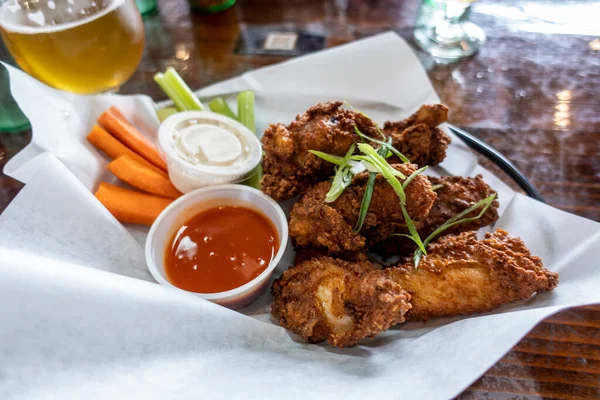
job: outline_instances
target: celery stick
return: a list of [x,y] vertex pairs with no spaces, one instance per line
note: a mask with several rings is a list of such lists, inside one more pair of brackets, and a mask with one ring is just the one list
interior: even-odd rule
[[196,110],[200,111],[204,110],[204,106],[175,70],[171,67],[169,67],[164,74],[164,78],[167,83],[173,90],[177,92],[178,96],[182,99],[185,107],[184,109],[188,111]]
[[173,102],[176,108],[180,111],[185,111],[186,107],[183,99],[179,96],[178,92],[173,89],[167,82],[163,73],[158,73],[154,75],[154,81],[160,86],[163,91]]
[[171,107],[165,107],[167,108],[158,109],[156,113],[158,118],[160,122],[162,122],[170,116],[178,112],[177,108]]
[[209,107],[213,112],[224,115],[233,119],[237,120],[235,113],[233,111],[224,100],[223,98],[219,97],[218,97],[209,102]]
[[246,185],[253,187],[260,190],[260,182],[262,178],[262,172],[263,172],[261,163],[253,170],[253,175],[251,176],[242,183]]
[[237,94],[238,108],[238,120],[250,130],[255,133],[254,104],[254,92],[250,91],[244,91]]
[[[256,132],[254,113],[254,93],[250,91],[239,92],[237,96],[238,108],[238,120],[250,130],[254,133]],[[244,182],[244,184],[260,189],[260,181],[262,178],[262,166],[258,165],[255,169],[253,175]]]

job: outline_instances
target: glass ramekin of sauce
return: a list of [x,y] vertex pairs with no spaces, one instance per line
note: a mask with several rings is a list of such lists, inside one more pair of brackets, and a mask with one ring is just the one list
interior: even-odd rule
[[158,140],[158,148],[168,167],[169,177],[176,188],[183,193],[187,193],[193,190],[211,185],[240,182],[250,177],[261,160],[262,152],[261,144],[256,135],[242,124],[228,117],[211,112],[193,111],[187,111],[174,114],[165,120],[159,127]]
[[256,299],[267,288],[274,269],[283,255],[288,239],[288,227],[284,212],[276,202],[258,190],[247,186],[230,184],[213,186],[196,190],[185,195],[174,202],[161,213],[150,229],[145,249],[147,265],[154,278],[161,284],[194,293],[200,297],[233,309],[241,308]]

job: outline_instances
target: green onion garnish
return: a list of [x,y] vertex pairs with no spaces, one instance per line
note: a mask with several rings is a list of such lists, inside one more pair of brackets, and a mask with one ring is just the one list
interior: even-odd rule
[[[360,131],[356,125],[354,125],[355,132],[357,133],[359,137],[364,140],[373,142],[387,148],[390,152],[394,154],[400,158],[402,162],[406,163],[410,163],[409,159],[391,145],[391,142],[385,142],[369,137],[365,135]],[[386,153],[383,157],[387,158],[390,156]]]
[[426,251],[425,244],[421,240],[419,235],[406,209],[405,205],[401,202],[401,209],[411,237],[412,239],[417,245],[422,252],[426,255]]
[[332,155],[320,151],[312,150],[308,150],[308,152],[324,160],[334,164],[339,165],[338,166],[342,164],[344,159],[343,157]]
[[366,214],[370,205],[374,188],[375,181],[377,173],[373,172],[369,174],[369,178],[365,190],[361,204],[359,212],[359,216],[354,231],[358,233],[361,229],[364,223],[365,217],[366,219]]
[[[441,225],[424,240],[422,244],[425,247],[440,234],[451,227],[460,224],[480,219],[490,206],[496,197],[495,193],[481,200],[475,204],[451,218],[446,221]],[[413,259],[415,268],[417,268],[423,254],[427,254],[421,246],[415,241],[419,248],[414,252]],[[462,217],[474,211],[483,205],[483,207],[477,216],[465,218]],[[414,240],[414,237],[404,234],[393,234],[390,236],[396,236],[407,237]],[[410,232],[410,225],[409,230]]]
[[344,99],[344,104],[352,110],[362,115],[373,122],[378,132],[382,138],[383,139],[385,140],[386,138],[382,131],[381,130],[378,124],[373,121],[373,119],[368,116],[364,113],[358,110],[351,105],[346,101]]
[[[375,183],[377,172],[371,172],[367,183],[361,204],[359,212],[359,216],[354,231],[358,233],[361,229],[364,223],[369,206],[371,201]],[[389,151],[385,148],[381,147],[378,152],[381,156],[382,153]],[[373,165],[369,162],[368,162],[366,156],[364,161],[363,159],[363,165]],[[389,140],[391,141],[391,137]]]
[[[482,217],[496,197],[496,193],[495,193],[481,200],[472,206],[468,208],[460,213],[449,219],[445,222],[427,237],[424,242],[425,245],[429,244],[434,238],[444,231],[451,227],[462,223],[474,221]],[[473,217],[463,218],[466,215],[472,212],[482,206],[483,207],[478,215]]]
[[224,99],[220,97],[218,97],[210,101],[208,105],[210,109],[214,112],[228,117],[237,120],[237,118],[235,114]]
[[444,186],[443,184],[439,184],[435,185],[432,185],[431,189],[433,190],[431,191],[436,191]]
[[325,202],[330,203],[335,201],[352,182],[353,175],[351,171],[351,167],[348,163],[355,149],[354,143],[343,158],[342,163],[336,166],[336,172],[333,180],[332,185],[325,198]]
[[423,167],[413,172],[402,184],[403,189],[407,189],[406,188],[411,181],[418,175],[425,171],[428,167],[426,166]]
[[[359,150],[369,157],[372,164],[379,169],[379,171],[394,190],[398,196],[401,203],[405,203],[406,199],[404,191],[400,182],[398,181],[397,176],[398,171],[391,167],[383,157],[379,155],[373,147],[365,143],[360,143],[358,146]],[[407,179],[404,175],[400,173],[400,178]]]

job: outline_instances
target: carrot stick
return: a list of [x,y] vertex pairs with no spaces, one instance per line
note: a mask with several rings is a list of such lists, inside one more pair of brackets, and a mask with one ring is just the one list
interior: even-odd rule
[[116,107],[112,106],[102,114],[98,119],[98,123],[106,129],[110,133],[132,150],[156,166],[166,171],[167,165],[159,154],[154,143],[143,135],[133,127],[120,111]]
[[107,168],[117,177],[124,182],[128,184],[144,191],[150,193],[164,197],[173,198],[177,198],[182,195],[172,184],[168,177],[151,169],[127,155],[123,155],[110,163]]
[[104,182],[102,182],[95,194],[96,198],[122,223],[129,223],[146,225],[150,226],[158,216],[173,200],[161,197],[124,189]]
[[127,155],[139,163],[144,165],[165,176],[167,176],[164,171],[156,167],[145,159],[135,153],[120,142],[99,126],[95,124],[90,133],[88,134],[87,139],[98,149],[107,154],[110,158],[115,159],[124,155]]

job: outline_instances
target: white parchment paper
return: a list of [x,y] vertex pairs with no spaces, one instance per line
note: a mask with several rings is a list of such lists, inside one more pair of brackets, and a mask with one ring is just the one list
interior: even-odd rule
[[[33,142],[9,162],[4,172],[27,184],[0,217],[0,399],[142,398],[147,399],[219,399],[374,398],[441,399],[454,397],[490,367],[540,320],[566,307],[600,302],[600,224],[555,209],[515,193],[493,175],[480,167],[467,147],[455,137],[444,164],[433,173],[471,176],[480,173],[500,194],[501,218],[495,225],[523,238],[533,253],[542,256],[546,267],[561,274],[557,290],[509,305],[487,315],[419,324],[404,324],[348,350],[306,344],[271,321],[268,314],[271,299],[268,293],[240,313],[231,311],[182,292],[155,284],[146,269],[142,250],[146,229],[119,224],[90,193],[100,181],[115,179],[104,170],[107,160],[84,140],[99,113],[114,103],[147,135],[153,138],[158,125],[152,100],[145,96],[80,96],[51,89],[8,66],[13,95],[33,124]],[[198,91],[204,99],[220,95],[232,100],[237,91],[248,89],[256,91],[257,127],[260,132],[271,122],[287,122],[318,101],[344,99],[380,122],[403,118],[423,103],[439,101],[412,50],[396,34],[388,33],[259,70]],[[275,275],[288,268],[293,253],[289,248]]]

